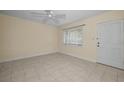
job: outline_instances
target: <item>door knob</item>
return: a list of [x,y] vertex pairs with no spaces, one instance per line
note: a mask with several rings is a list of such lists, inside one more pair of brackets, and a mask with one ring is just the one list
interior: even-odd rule
[[100,44],[99,46],[100,42],[97,42],[97,47],[100,47]]
[[100,44],[100,42],[97,42],[97,44]]
[[97,47],[100,47],[98,44]]

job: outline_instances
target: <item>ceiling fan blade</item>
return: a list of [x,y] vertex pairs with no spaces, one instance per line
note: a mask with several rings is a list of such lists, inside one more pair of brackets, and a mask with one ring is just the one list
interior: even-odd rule
[[45,12],[49,12],[50,14],[51,10],[44,10]]
[[48,16],[46,15],[31,15],[34,17],[41,17],[42,18],[43,17],[48,18]]
[[53,17],[61,19],[65,19],[67,17],[63,14],[59,14],[61,15],[56,15]]
[[59,23],[59,20],[55,19],[52,19],[53,22],[57,24]]
[[47,15],[45,13],[41,13],[35,12],[31,12],[31,14],[36,15]]

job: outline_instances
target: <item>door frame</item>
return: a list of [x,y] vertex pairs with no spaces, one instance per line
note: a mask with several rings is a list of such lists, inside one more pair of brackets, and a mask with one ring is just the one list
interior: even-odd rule
[[[99,62],[98,57],[98,53],[99,51],[97,46],[98,38],[98,26],[97,25],[100,24],[109,22],[118,21],[120,21],[118,20],[122,21],[122,25],[121,23],[122,27],[121,29],[123,29],[121,31],[122,35],[121,33],[122,46],[121,45],[122,52],[121,53],[123,65],[123,70],[124,68],[124,19],[116,19],[114,20],[109,20],[97,23],[96,25],[96,53],[97,51],[96,56],[96,63],[103,64]],[[104,64],[102,65],[106,65],[108,64]],[[111,67],[113,67],[112,65]],[[116,66],[115,68],[117,68]],[[110,65],[109,64],[109,66],[110,66]],[[120,69],[120,68],[119,67],[119,69]],[[121,69],[122,69],[122,68],[121,67]]]

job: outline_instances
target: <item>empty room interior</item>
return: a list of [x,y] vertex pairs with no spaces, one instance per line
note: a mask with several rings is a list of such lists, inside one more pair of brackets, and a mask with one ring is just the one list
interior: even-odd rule
[[124,82],[124,10],[0,10],[0,82]]

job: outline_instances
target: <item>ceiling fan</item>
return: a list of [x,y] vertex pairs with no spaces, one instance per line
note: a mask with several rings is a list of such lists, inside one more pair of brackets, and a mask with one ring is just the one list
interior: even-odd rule
[[41,13],[35,12],[31,12],[32,15],[36,17],[41,17],[41,18],[44,23],[48,23],[51,22],[55,24],[59,24],[60,23],[60,19],[65,19],[66,15],[65,17],[65,14],[55,14],[54,11],[50,10],[45,10]]

